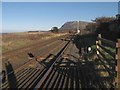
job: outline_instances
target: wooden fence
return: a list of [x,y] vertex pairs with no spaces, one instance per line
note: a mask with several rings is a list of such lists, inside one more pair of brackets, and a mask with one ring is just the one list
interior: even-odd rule
[[112,78],[112,83],[113,81],[112,85],[116,88],[120,88],[120,40],[119,38],[117,42],[112,42],[114,41],[107,40],[101,37],[101,34],[99,34],[96,42],[97,50],[96,48],[97,52],[96,50],[98,58],[102,60],[101,61],[108,72],[111,78]]

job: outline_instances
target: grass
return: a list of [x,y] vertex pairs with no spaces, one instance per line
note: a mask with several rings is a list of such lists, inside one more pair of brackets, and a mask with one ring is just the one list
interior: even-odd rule
[[[102,53],[107,57],[105,58],[112,59],[113,59],[113,57],[103,50],[102,49]],[[116,50],[115,48],[110,48],[112,47],[105,46],[105,48],[109,50],[113,53],[115,54]]]
[[45,40],[58,37],[66,34],[61,34],[57,33],[59,34],[47,33],[14,33],[12,34],[7,34],[2,36],[2,45],[0,45],[0,47],[3,47],[1,48],[0,49],[1,49],[3,53],[9,51],[13,50],[26,46],[40,41],[41,40]]
[[[100,47],[100,49],[99,49],[101,52],[102,53],[107,57],[105,58],[112,59],[112,56],[111,56],[105,51]],[[115,48],[107,47],[109,46],[104,46],[104,48],[105,48],[111,52],[115,54],[116,53],[116,49]],[[98,46],[94,45],[92,46],[91,46],[93,50],[96,50],[98,48],[96,47]]]
[[[100,76],[104,77],[108,77],[109,76],[108,71],[109,70],[106,70],[106,68],[107,66],[107,68],[111,68],[111,66],[112,62],[114,66],[115,60],[110,60],[115,58],[113,57],[102,49],[99,50],[105,55],[105,56],[109,61],[109,62],[106,60],[102,58],[101,59],[104,64],[105,65],[102,65],[100,66],[104,68],[103,69],[107,71],[103,72],[103,71],[100,72]],[[115,48],[107,47],[109,46],[104,46],[104,47],[115,55],[116,51],[116,49]],[[106,66],[105,68],[104,66],[105,66]],[[113,71],[112,73],[114,73]],[[102,57],[102,56],[101,55],[101,57]]]
[[28,44],[32,43],[31,40],[23,39],[25,40],[20,39],[22,40],[12,40],[7,42],[3,42],[2,47],[2,51],[4,52],[15,49],[22,47]]

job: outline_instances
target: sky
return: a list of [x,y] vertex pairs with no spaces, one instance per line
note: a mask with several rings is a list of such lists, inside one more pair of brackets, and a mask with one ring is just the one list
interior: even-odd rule
[[52,27],[57,26],[59,29],[65,22],[70,21],[89,21],[93,20],[97,17],[106,16],[115,16],[118,12],[118,3],[116,2],[3,2],[2,5],[2,31],[3,33],[14,32],[22,32],[32,30],[40,30],[45,31],[50,30]]
[[85,1],[81,0],[0,0],[3,2],[118,2],[120,0],[83,0]]

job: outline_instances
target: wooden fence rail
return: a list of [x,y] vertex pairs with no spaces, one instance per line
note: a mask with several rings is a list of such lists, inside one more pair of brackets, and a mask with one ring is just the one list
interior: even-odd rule
[[[96,50],[98,58],[99,58],[104,65],[104,66],[107,70],[110,76],[113,77],[113,83],[114,81],[113,85],[116,87],[114,88],[120,88],[120,40],[119,38],[117,42],[114,42],[103,38],[102,39],[101,34],[99,34],[96,42],[97,49]],[[112,73],[111,71],[112,68]]]

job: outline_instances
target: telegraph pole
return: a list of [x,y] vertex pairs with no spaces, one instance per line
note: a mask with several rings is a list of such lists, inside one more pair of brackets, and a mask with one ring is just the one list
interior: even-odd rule
[[118,14],[120,14],[120,0],[118,3]]
[[79,26],[79,22],[78,20],[77,27],[77,34],[81,33],[80,32]]

